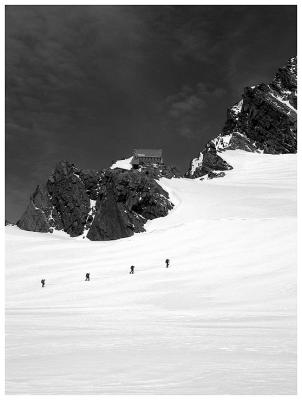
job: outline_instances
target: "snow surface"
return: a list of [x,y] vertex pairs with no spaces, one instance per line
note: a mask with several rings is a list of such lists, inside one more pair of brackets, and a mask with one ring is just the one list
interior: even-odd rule
[[[6,228],[6,387],[8,394],[296,394],[296,155],[270,155],[227,150],[223,158],[234,167],[224,178],[201,181],[197,179],[161,179],[160,183],[170,194],[176,206],[167,217],[149,221],[146,225],[147,231],[122,240],[105,242],[81,241],[55,234],[45,234],[22,231],[14,226]],[[163,263],[167,257],[172,261],[168,270]],[[128,273],[131,264],[136,266],[134,276]],[[91,273],[91,282],[84,281],[86,271]],[[46,278],[46,286],[42,289],[40,283],[41,278]]]
[[191,171],[190,169],[191,175],[193,175],[196,169],[201,165],[202,165],[203,158],[203,154],[204,153],[200,152],[199,157],[193,159],[191,163]]
[[119,160],[114,163],[110,168],[112,169],[119,168],[123,169],[128,170],[132,169],[132,165],[131,162],[133,158],[133,156],[130,157],[130,158]]

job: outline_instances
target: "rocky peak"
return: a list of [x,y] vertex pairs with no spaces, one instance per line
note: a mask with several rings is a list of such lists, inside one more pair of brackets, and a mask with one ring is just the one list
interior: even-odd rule
[[245,88],[241,100],[227,110],[227,119],[221,133],[204,146],[198,157],[192,160],[186,176],[192,178],[207,175],[209,171],[223,171],[232,167],[221,162],[222,158],[217,154],[227,150],[240,149],[253,152],[261,152],[273,154],[292,153],[297,152],[297,59],[293,56],[284,67],[280,68],[270,84],[261,83],[255,86]]
[[[296,100],[297,94],[297,56],[289,59],[286,65],[278,70],[271,85],[272,87],[285,97],[288,97],[288,100],[292,95]],[[291,104],[297,109],[297,104]]]

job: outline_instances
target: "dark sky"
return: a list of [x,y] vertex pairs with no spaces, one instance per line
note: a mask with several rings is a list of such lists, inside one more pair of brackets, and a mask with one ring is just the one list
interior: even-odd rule
[[203,144],[219,133],[225,121],[227,108],[240,99],[244,86],[270,81],[278,67],[284,65],[289,57],[296,55],[296,6],[6,6],[6,217],[14,222],[20,217],[35,186],[46,181],[57,160],[68,160],[83,168],[100,169],[111,165],[111,161],[131,155],[132,149],[138,147],[163,148],[166,161],[185,171],[191,158],[199,152]]

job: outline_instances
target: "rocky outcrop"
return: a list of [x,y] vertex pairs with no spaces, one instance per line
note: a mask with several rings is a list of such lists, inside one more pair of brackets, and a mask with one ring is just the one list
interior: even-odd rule
[[94,170],[81,170],[71,163],[67,162],[59,162],[45,185],[37,187],[30,199],[29,205],[17,224],[20,229],[39,232],[53,232],[53,230],[62,230],[73,237],[82,235],[91,240],[111,240],[130,236],[137,232],[144,232],[144,225],[147,220],[159,217],[166,216],[173,205],[169,200],[169,196],[153,178],[147,174],[134,170],[110,169],[99,172]]
[[30,201],[26,209],[21,218],[17,223],[18,227],[24,230],[38,232],[50,232],[51,222],[51,214],[52,208],[51,199],[47,191],[46,186],[41,186],[39,185],[30,197]]
[[[211,171],[223,171],[231,168],[231,166],[226,166],[226,162],[222,163],[223,158],[217,154],[227,150],[234,150],[239,149],[252,152],[260,152],[272,154],[295,153],[297,150],[297,62],[296,57],[290,59],[285,67],[279,69],[271,84],[266,84],[262,83],[256,86],[244,88],[242,99],[227,111],[227,119],[221,133],[207,144],[201,152],[199,156],[191,161],[189,170],[186,174],[187,177],[194,178],[207,175]],[[216,154],[216,158],[212,157]]]
[[53,212],[56,212],[56,216],[52,215],[52,219],[58,220],[59,228],[63,227],[63,230],[71,236],[80,236],[83,232],[90,206],[90,199],[83,181],[80,176],[80,172],[73,164],[66,162],[62,162],[56,165],[56,168],[54,172],[47,182],[47,188],[53,208]]
[[220,177],[224,177],[225,175],[225,173],[223,172],[219,172],[217,173],[213,171],[210,171],[208,174],[208,179],[218,178]]
[[239,121],[240,125],[240,130],[253,142],[258,149],[271,154],[294,153],[297,151],[297,115],[296,111],[288,100],[284,100],[281,93],[276,91],[269,85],[262,84],[254,88],[246,88],[243,95],[243,106]]
[[[198,159],[194,159],[191,165],[192,176],[188,176],[193,178],[201,177],[205,175],[209,174],[213,171],[221,171],[230,170],[234,168],[226,162],[223,158],[218,155],[214,142],[209,142],[206,146],[204,152],[200,153],[199,157]],[[194,161],[196,161],[196,165],[192,165]],[[214,176],[212,174],[212,179]]]
[[279,68],[278,72],[277,72],[271,85],[272,88],[282,96],[283,101],[288,101],[294,109],[297,109],[297,57],[292,57],[294,58],[289,59],[286,66]]
[[21,229],[40,232],[52,232],[54,229],[59,230],[63,230],[72,237],[81,235],[87,223],[87,216],[90,210],[90,199],[96,198],[98,179],[99,175],[96,171],[80,170],[71,163],[67,162],[61,162],[57,164],[55,169],[45,185],[39,185],[31,196],[29,205],[17,224]]
[[169,195],[161,187],[155,180],[135,170],[129,171],[121,169],[115,169],[106,171],[100,185],[99,196],[96,205],[96,213],[87,237],[92,240],[105,240],[116,239],[133,235],[133,233],[144,231],[144,224],[148,220],[160,217],[166,216],[173,205],[168,199]]
[[169,179],[174,178],[178,178],[182,176],[181,172],[174,166],[169,166],[163,163],[164,164],[154,165],[149,165],[141,166],[140,168],[140,172],[144,173],[154,179],[158,179],[164,177]]

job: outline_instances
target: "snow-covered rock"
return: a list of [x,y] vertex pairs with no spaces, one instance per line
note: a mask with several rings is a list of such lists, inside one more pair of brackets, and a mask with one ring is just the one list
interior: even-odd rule
[[[261,84],[254,86],[245,88],[242,99],[227,111],[227,120],[220,134],[209,142],[202,150],[197,158],[192,159],[186,176],[194,178],[205,175],[209,172],[205,164],[206,159],[205,155],[209,152],[214,153],[220,153],[228,149],[241,149],[254,152],[275,154],[290,153],[295,153],[297,150],[297,80],[296,57],[290,59],[284,68],[280,68],[271,84]],[[225,170],[220,168],[221,164],[220,156],[217,160],[217,165],[213,165],[214,170]]]
[[119,168],[127,170],[131,170],[132,168],[132,164],[131,164],[133,157],[134,156],[127,158],[119,160],[118,160],[113,164],[112,164],[110,168],[113,169]]

